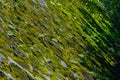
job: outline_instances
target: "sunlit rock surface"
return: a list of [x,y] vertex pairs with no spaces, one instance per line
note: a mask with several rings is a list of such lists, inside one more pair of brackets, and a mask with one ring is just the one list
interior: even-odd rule
[[95,1],[91,0],[34,0],[0,0],[0,80],[113,80],[114,76],[113,75],[115,64],[116,66],[115,60],[116,54],[119,54],[120,46],[119,47],[120,40],[116,30],[113,26],[113,23],[109,20],[111,20],[111,16],[106,12],[106,8],[103,3],[98,0]]

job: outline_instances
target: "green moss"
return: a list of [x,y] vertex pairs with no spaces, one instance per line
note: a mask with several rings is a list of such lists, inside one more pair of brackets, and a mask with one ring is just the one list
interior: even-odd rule
[[[111,20],[109,15],[105,12],[105,8],[101,2],[93,0],[85,1],[87,0],[81,0],[77,1],[73,0],[64,0],[66,1],[60,0],[22,0],[18,1],[14,0],[7,0],[5,1],[0,1],[0,67],[0,74],[0,79],[15,79],[19,80],[23,79],[28,80],[26,79],[39,80],[49,80],[51,77],[51,80],[56,80],[58,79],[63,80],[67,79],[72,80],[82,80],[88,77],[92,80],[109,80],[111,76],[111,70],[115,64],[114,60],[115,54],[115,50],[112,40],[119,41],[119,39],[116,39],[118,36],[115,29],[112,26]],[[3,60],[2,54],[5,58]]]

